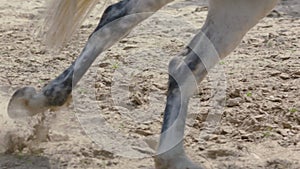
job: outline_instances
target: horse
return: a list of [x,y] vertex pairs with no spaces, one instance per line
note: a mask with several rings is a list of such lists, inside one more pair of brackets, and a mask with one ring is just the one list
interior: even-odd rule
[[[155,167],[158,169],[202,169],[203,167],[196,164],[187,156],[184,150],[183,141],[188,103],[195,90],[197,85],[204,79],[210,69],[235,49],[246,33],[271,11],[276,5],[279,0],[210,0],[207,17],[205,23],[187,46],[182,49],[184,50],[170,61],[168,69],[169,75],[167,96],[162,127],[159,143],[155,157]],[[58,107],[64,105],[70,96],[72,91],[78,82],[86,72],[99,54],[111,47],[115,43],[128,35],[133,28],[164,6],[174,1],[172,0],[122,0],[107,7],[102,16],[98,25],[89,37],[83,50],[74,62],[63,72],[38,92],[32,87],[25,87],[18,90],[12,95],[8,107],[8,113],[11,118],[18,118],[28,116],[32,116],[45,111],[52,107]],[[45,23],[48,27],[46,38],[50,46],[58,46],[67,40],[97,3],[97,0],[52,0],[49,4],[48,12],[52,14],[46,17]]]

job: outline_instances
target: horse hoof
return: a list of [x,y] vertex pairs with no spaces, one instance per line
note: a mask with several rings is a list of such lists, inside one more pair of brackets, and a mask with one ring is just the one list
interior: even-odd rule
[[32,87],[25,87],[16,91],[11,98],[9,102],[7,110],[8,114],[9,117],[15,119],[20,118],[24,118],[29,116],[33,116],[38,113],[42,111],[45,111],[44,102],[43,96],[39,96],[36,92],[36,90]]
[[164,155],[159,155],[154,159],[155,163],[155,165],[156,169],[205,169],[201,166],[199,166],[192,162],[187,156],[183,154],[183,155],[176,156],[170,159],[168,157],[166,158],[165,159]]

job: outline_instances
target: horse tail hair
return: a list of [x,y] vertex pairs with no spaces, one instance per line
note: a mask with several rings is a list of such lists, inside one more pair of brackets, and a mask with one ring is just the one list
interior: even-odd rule
[[76,29],[80,26],[91,10],[95,7],[99,0],[50,0],[47,4],[47,9],[45,19],[42,30],[46,45],[51,48],[55,47],[60,48],[66,41],[70,40],[70,38]]

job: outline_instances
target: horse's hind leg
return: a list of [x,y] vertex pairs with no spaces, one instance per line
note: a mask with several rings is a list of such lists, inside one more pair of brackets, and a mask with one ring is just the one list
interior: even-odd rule
[[100,22],[95,30],[91,35],[88,40],[85,47],[80,55],[73,64],[60,75],[49,83],[46,87],[44,87],[40,93],[36,93],[35,89],[30,87],[26,87],[15,92],[15,93],[12,97],[8,106],[8,113],[10,117],[16,118],[30,115],[30,116],[44,111],[51,107],[60,106],[66,102],[73,88],[88,69],[99,54],[127,35],[136,25],[150,16],[166,4],[173,0],[123,0],[118,3],[112,5],[105,10]]
[[251,28],[275,6],[276,0],[226,0],[211,0],[208,15],[206,21],[200,32],[192,40],[183,54],[170,61],[169,68],[169,84],[166,107],[164,113],[164,119],[161,133],[160,142],[155,159],[156,169],[197,169],[201,168],[194,164],[185,154],[183,146],[183,138],[189,98],[197,88],[197,84],[205,77],[209,69],[213,67],[219,60],[227,56],[233,50],[234,50],[248,30]]

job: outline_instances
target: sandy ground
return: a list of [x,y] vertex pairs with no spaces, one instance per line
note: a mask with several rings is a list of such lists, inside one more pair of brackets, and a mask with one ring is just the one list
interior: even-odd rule
[[[154,151],[161,125],[166,93],[168,61],[180,51],[204,22],[207,10],[204,2],[194,0],[180,1],[171,4],[141,24],[126,38],[101,55],[73,94],[73,105],[55,112],[50,112],[30,118],[15,121],[7,117],[6,108],[10,96],[16,89],[26,86],[33,86],[39,89],[59,74],[78,56],[87,38],[96,26],[103,8],[100,3],[84,23],[69,44],[60,51],[49,51],[35,34],[40,23],[40,14],[44,12],[43,2],[38,0],[16,0],[12,1],[0,0],[0,49],[0,97],[0,169],[81,168],[105,168],[109,169],[128,168],[138,168],[143,169],[154,168],[151,156]],[[300,55],[299,47],[300,33],[300,19],[296,9],[300,3],[294,3],[288,8],[286,1],[250,31],[236,50],[219,64],[199,86],[199,90],[191,100],[185,142],[188,155],[197,163],[213,169],[295,169],[300,168]],[[213,132],[207,132],[207,123],[213,116],[216,77],[220,75],[225,78],[219,82],[221,87],[225,87],[226,94],[220,95],[226,102],[220,123]]]

